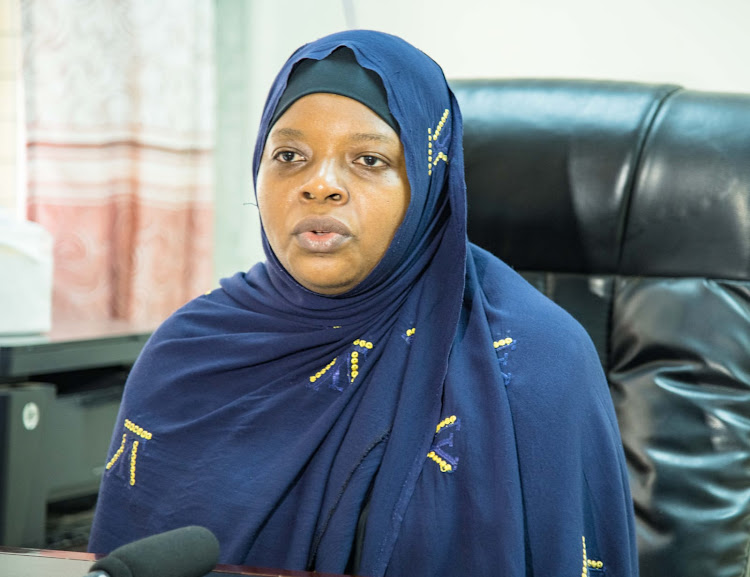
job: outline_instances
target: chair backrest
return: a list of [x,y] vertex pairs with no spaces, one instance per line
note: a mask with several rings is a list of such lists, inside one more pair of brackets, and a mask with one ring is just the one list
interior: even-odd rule
[[563,80],[467,80],[451,82],[464,117],[469,239],[508,262],[535,286],[574,315],[591,334],[608,377],[627,456],[638,526],[642,577],[745,576],[749,568],[750,538],[750,96],[695,92],[672,85]]

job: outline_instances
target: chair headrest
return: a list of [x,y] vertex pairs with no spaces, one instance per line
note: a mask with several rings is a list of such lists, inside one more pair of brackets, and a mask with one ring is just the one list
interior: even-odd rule
[[469,209],[468,237],[518,269],[577,273],[670,276],[701,276],[745,279],[750,275],[750,96],[704,93],[682,90],[678,86],[582,80],[459,80],[451,83],[464,115],[464,140]]

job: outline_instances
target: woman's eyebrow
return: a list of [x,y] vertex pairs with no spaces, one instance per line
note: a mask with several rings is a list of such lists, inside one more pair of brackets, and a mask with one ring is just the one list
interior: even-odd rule
[[351,135],[350,139],[356,141],[374,141],[387,143],[394,144],[397,140],[387,135],[376,133],[356,133]]
[[[378,133],[361,132],[359,133],[355,133],[349,136],[350,140],[357,142],[369,141],[370,142],[381,142],[391,144],[395,144],[398,140],[390,136]],[[287,127],[283,128],[280,128],[271,132],[270,136],[280,138],[300,139],[304,137],[304,132],[298,129]]]
[[297,129],[291,128],[280,128],[280,129],[272,131],[271,135],[276,137],[289,138],[302,138],[304,135],[303,131]]

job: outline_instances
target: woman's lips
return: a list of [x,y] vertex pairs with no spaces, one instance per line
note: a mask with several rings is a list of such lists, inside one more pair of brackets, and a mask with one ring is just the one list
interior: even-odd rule
[[291,234],[296,237],[297,241],[302,248],[314,253],[325,253],[334,252],[353,235],[348,227],[338,220],[332,217],[326,216],[312,216],[305,218],[296,224]]

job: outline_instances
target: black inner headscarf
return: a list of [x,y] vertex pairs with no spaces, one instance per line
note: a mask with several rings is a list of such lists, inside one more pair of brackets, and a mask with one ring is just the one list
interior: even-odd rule
[[304,59],[294,69],[272,117],[269,128],[273,126],[292,104],[302,97],[316,93],[331,93],[351,98],[367,106],[393,128],[396,133],[400,133],[399,128],[388,107],[386,92],[381,79],[376,73],[359,65],[351,49],[345,47],[341,47],[322,60]]

